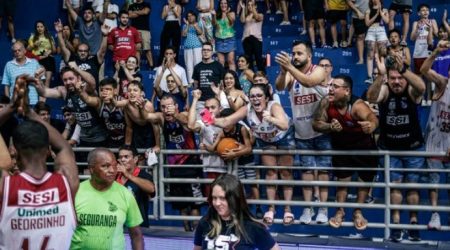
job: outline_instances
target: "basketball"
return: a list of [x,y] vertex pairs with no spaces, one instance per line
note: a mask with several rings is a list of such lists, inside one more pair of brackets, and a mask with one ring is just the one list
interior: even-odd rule
[[220,154],[227,152],[225,151],[229,150],[233,149],[238,148],[237,142],[238,141],[232,138],[224,138],[222,139],[221,139],[217,146],[216,150],[217,154],[222,155]]

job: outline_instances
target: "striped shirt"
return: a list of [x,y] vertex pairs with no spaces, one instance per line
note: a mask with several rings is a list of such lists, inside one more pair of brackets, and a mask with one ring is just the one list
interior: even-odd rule
[[[34,59],[26,58],[25,64],[21,65],[17,63],[16,59],[9,61],[5,66],[2,81],[2,85],[6,85],[10,87],[9,92],[10,97],[12,97],[16,79],[19,75],[26,74],[33,76],[36,71],[41,67],[38,62],[38,61]],[[29,94],[28,94],[30,105],[35,105],[38,101],[39,97],[37,92],[34,86],[29,85]]]

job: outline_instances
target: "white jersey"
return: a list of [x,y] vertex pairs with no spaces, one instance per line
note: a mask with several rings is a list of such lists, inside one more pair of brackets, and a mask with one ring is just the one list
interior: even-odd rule
[[42,179],[38,180],[24,173],[18,175],[4,177],[3,196],[0,218],[0,249],[69,249],[71,241],[76,225],[75,214],[73,204],[73,198],[67,181],[65,177],[59,174],[46,173]]
[[[205,155],[202,155],[202,160],[204,168],[203,169],[204,172],[227,173],[227,169],[222,158],[215,154],[209,154]],[[196,122],[201,125],[200,135],[201,143],[212,145],[218,136],[222,128],[218,127],[214,125],[207,125],[201,120],[197,120]]]
[[438,152],[447,151],[450,147],[450,79],[449,79],[445,90],[442,96],[437,100],[432,103],[429,117],[426,130],[426,135],[425,139],[426,143],[426,151],[434,152]]
[[[291,107],[292,109],[293,121],[295,128],[295,138],[304,140],[314,138],[322,134],[313,130],[312,123],[313,119],[313,115],[316,109],[319,105],[322,98],[328,94],[328,86],[317,85],[313,87],[306,87],[302,85],[299,81],[295,80],[290,90]],[[316,65],[312,65],[305,74],[310,75],[316,67]]]
[[429,19],[425,21],[419,20],[417,24],[418,34],[415,43],[413,55],[413,58],[426,58],[429,56],[428,45],[428,35],[432,26],[432,23],[430,19]]
[[[263,120],[262,122],[257,115],[250,102],[247,107],[248,108],[247,117],[248,123],[254,137],[262,140],[266,142],[273,143],[278,141],[284,137],[289,130],[282,130],[277,127],[273,124]],[[270,111],[272,106],[275,102],[273,101],[269,101],[266,109]],[[290,122],[288,123],[291,124],[291,120],[289,116],[285,115],[286,119]]]

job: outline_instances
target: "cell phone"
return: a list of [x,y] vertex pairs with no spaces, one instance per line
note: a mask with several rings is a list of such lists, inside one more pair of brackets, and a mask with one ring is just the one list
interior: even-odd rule
[[214,119],[212,113],[207,109],[203,109],[200,113],[201,118],[204,124],[211,125],[214,123]]

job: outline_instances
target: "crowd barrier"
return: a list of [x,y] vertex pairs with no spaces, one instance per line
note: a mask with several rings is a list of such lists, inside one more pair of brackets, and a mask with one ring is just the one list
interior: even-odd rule
[[[371,168],[364,167],[358,168],[339,168],[339,170],[375,170],[384,177],[382,182],[346,182],[330,180],[331,181],[273,180],[258,179],[254,180],[241,180],[244,185],[251,184],[258,184],[263,195],[265,185],[317,186],[337,187],[341,186],[352,187],[368,187],[384,189],[384,203],[368,204],[361,204],[354,202],[339,203],[331,201],[325,202],[308,202],[297,200],[287,201],[281,200],[271,201],[264,199],[248,199],[249,204],[270,205],[268,204],[298,206],[302,207],[355,208],[384,210],[384,216],[383,221],[373,222],[369,221],[368,228],[380,228],[384,229],[383,239],[389,239],[391,229],[411,229],[426,230],[428,225],[420,224],[415,225],[407,224],[391,224],[391,209],[405,210],[424,211],[450,212],[450,206],[440,205],[433,207],[429,205],[408,205],[404,202],[400,205],[394,205],[390,203],[390,191],[394,188],[405,190],[411,189],[428,190],[434,189],[441,190],[450,190],[450,184],[410,183],[391,183],[390,178],[390,156],[440,157],[446,157],[446,152],[435,153],[411,151],[360,150],[356,151],[343,151],[329,150],[325,151],[303,150],[253,150],[254,155],[333,155],[367,155],[383,157],[385,167]],[[186,202],[206,202],[206,197],[170,197],[166,192],[168,184],[175,183],[207,184],[212,182],[212,179],[178,178],[170,178],[167,174],[166,168],[183,168],[188,167],[203,168],[203,165],[170,165],[165,163],[165,155],[176,154],[210,154],[206,151],[200,150],[163,150],[158,153],[158,164],[146,168],[153,173],[156,189],[156,196],[150,200],[153,208],[149,218],[153,220],[199,220],[200,216],[187,216],[168,214],[166,207],[169,202],[181,201]],[[333,171],[337,168],[330,167],[286,166],[238,166],[237,161],[228,163],[227,168],[229,173],[235,173],[237,168],[274,169],[287,169],[300,170],[308,169]],[[417,169],[395,168],[395,171],[404,172],[416,172],[425,173],[436,172],[450,174],[450,169],[431,169],[427,168]],[[94,148],[75,148],[74,152],[89,152]],[[341,226],[348,227],[353,226],[353,222],[343,222]],[[450,226],[442,226],[441,231],[450,231]],[[311,226],[329,226],[326,224],[316,224],[312,221]],[[275,219],[273,223],[282,223],[282,219]],[[89,178],[89,175],[80,175],[81,179]],[[79,163],[80,167],[87,163]],[[430,204],[427,199],[424,204]],[[140,154],[146,150],[139,150]],[[296,220],[295,224],[300,223]]]

